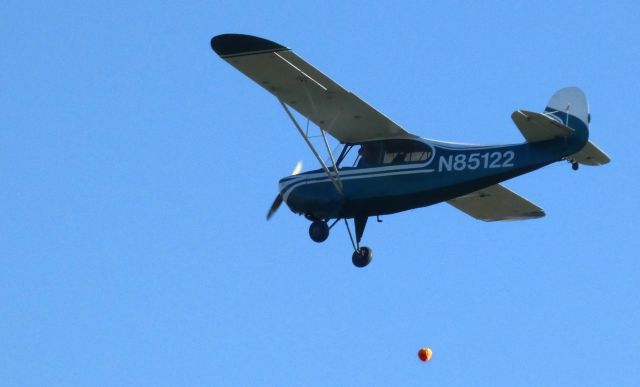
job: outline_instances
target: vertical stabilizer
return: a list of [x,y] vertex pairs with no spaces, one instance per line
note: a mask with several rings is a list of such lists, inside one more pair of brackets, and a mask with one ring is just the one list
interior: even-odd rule
[[[551,116],[565,125],[579,133],[581,132],[588,137],[590,120],[590,116],[587,98],[583,91],[576,87],[567,87],[559,90],[552,96],[545,110],[545,114]],[[601,150],[591,141],[587,141],[584,147],[579,151],[570,157],[571,160],[584,165],[596,166],[608,163],[610,160],[609,156]]]
[[545,109],[545,113],[553,117],[566,126],[575,130],[588,130],[590,119],[587,97],[582,90],[576,87],[568,87],[559,90],[552,96]]
[[576,87],[568,87],[559,90],[551,97],[543,113],[539,113],[522,110],[516,110],[511,117],[516,125],[528,142],[537,142],[564,137],[573,140],[575,152],[566,159],[581,164],[594,166],[606,164],[610,161],[610,157],[589,140],[589,132],[590,116],[587,98],[583,91]]

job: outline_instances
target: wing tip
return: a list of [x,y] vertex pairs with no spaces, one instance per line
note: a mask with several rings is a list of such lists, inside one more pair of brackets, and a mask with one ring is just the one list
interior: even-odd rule
[[210,42],[212,50],[222,57],[244,55],[253,53],[270,52],[285,50],[288,48],[272,41],[251,35],[237,34],[222,34],[213,37]]

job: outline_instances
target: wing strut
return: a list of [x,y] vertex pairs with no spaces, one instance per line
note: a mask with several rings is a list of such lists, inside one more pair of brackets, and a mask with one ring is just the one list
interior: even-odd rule
[[326,138],[325,131],[321,128],[319,128],[321,132],[324,143],[330,158],[332,162],[335,174],[336,180],[340,186],[340,188],[342,188],[342,184],[337,165],[330,148]]
[[[325,146],[333,165],[335,174],[338,182],[342,189],[342,183],[339,174],[337,165],[332,152],[329,146],[324,129],[322,127],[318,126],[322,136]],[[308,87],[308,83],[304,79],[300,79],[301,83],[302,83],[306,93],[309,101],[313,109],[313,113],[316,118],[319,117],[318,110],[311,94]],[[343,111],[339,111],[337,115],[336,114],[328,128],[328,131],[332,129],[334,124],[339,117]],[[313,81],[321,87],[326,91],[327,89],[319,83],[300,70],[301,73]],[[308,135],[308,125],[307,127],[307,137]]]
[[324,171],[329,177],[339,193],[343,194],[342,186],[340,178],[337,172],[337,167],[331,152],[328,145],[324,132],[320,129],[322,133],[324,141],[331,158],[336,175],[334,176],[330,171],[319,155],[312,143],[309,141],[308,137],[301,128],[297,121],[290,111],[285,103],[281,99],[280,102],[284,109],[296,128],[303,138],[316,158],[318,160]]

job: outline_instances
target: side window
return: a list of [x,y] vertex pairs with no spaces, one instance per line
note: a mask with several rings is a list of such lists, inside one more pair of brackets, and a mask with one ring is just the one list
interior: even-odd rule
[[385,152],[384,158],[383,160],[383,164],[387,164],[405,162],[407,155],[405,152]]
[[399,140],[391,140],[386,145],[383,160],[383,164],[410,163],[414,163],[426,161],[430,158],[432,150],[428,145],[417,141]]
[[432,150],[430,146],[420,141],[412,140],[388,140],[363,143],[358,150],[357,167],[369,167],[393,164],[416,163],[423,162],[429,159],[432,154]]
[[358,167],[370,167],[380,165],[382,160],[381,159],[383,155],[382,152],[382,145],[380,142],[364,143],[358,151],[359,160],[358,161]]
[[423,150],[425,151],[413,152],[412,152],[408,154],[406,159],[404,160],[407,162],[416,162],[425,161],[430,158],[431,154],[431,150]]

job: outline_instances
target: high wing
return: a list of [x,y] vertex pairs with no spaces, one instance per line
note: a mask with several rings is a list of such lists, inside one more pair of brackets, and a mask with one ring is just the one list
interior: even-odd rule
[[287,48],[274,42],[254,36],[237,34],[224,34],[212,37],[211,48],[223,59],[271,93],[282,102],[287,104],[342,143],[357,143],[374,140],[405,138],[416,138],[398,125],[355,95],[342,87]]
[[448,201],[448,203],[460,210],[477,219],[485,221],[520,220],[539,218],[545,216],[544,210],[500,184],[497,184],[471,193]]

